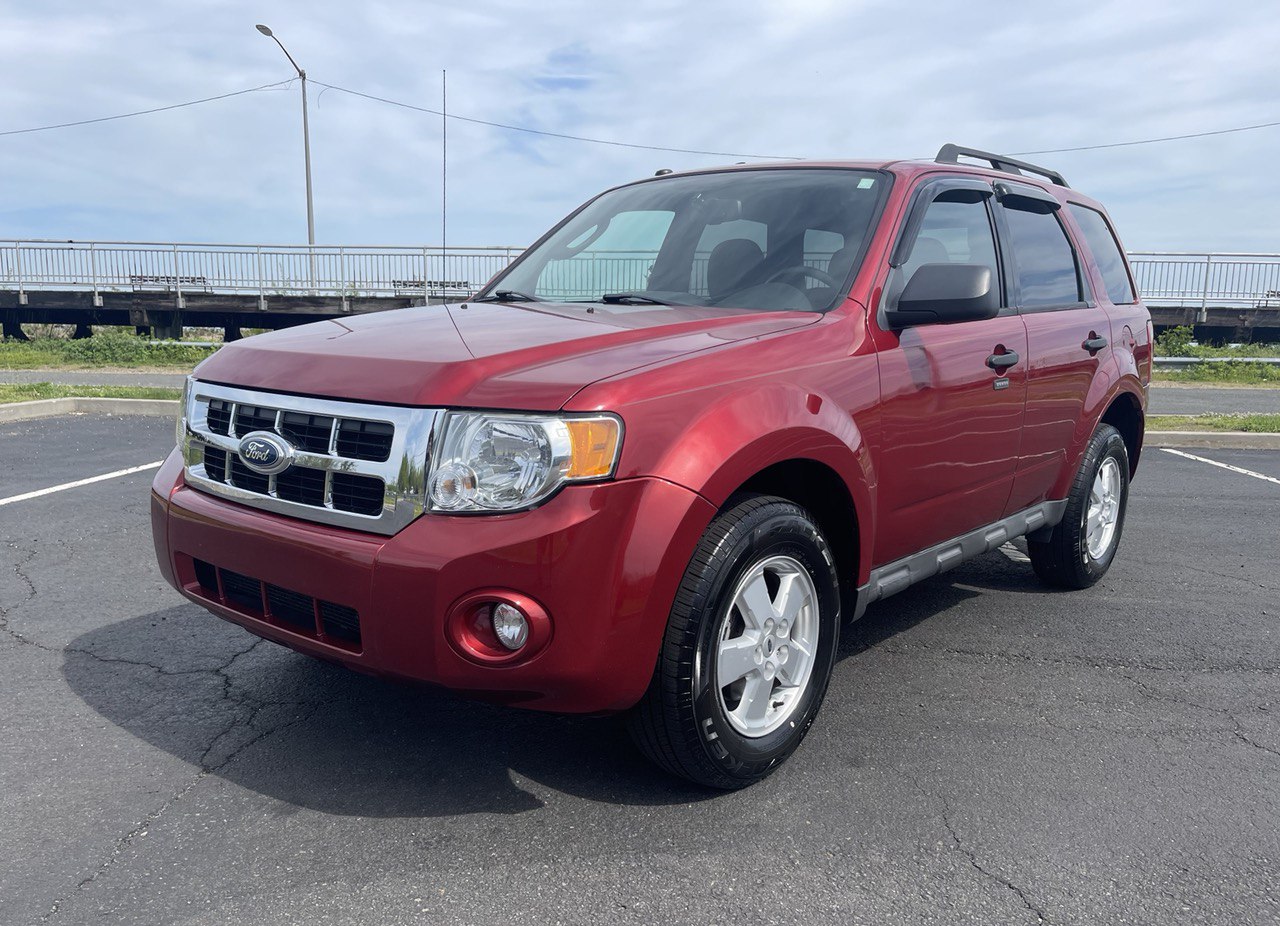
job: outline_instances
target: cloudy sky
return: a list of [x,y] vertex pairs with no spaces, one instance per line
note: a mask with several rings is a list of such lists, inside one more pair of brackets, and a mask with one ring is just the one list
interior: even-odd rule
[[[137,0],[0,0],[0,132],[147,109],[287,80],[293,72],[275,43],[254,31],[255,22],[268,22],[313,80],[436,110],[447,68],[450,113],[547,131],[641,144],[733,153],[707,156],[582,143],[451,120],[448,133],[449,242],[458,245],[525,244],[578,203],[607,186],[669,168],[709,166],[759,155],[811,157],[928,157],[945,141],[1009,152],[1077,147],[1280,121],[1280,13],[1273,1],[1133,0],[1063,4],[844,0],[633,0],[629,3],[507,0],[445,3],[331,0],[141,2]],[[294,84],[152,115],[51,131],[0,135],[0,237],[293,243],[306,241],[299,88]],[[1280,251],[1280,203],[1274,176],[1280,127],[1189,140],[1036,157],[1109,206],[1129,249]],[[312,85],[311,122],[317,239],[321,244],[438,244],[440,237],[441,119]]]

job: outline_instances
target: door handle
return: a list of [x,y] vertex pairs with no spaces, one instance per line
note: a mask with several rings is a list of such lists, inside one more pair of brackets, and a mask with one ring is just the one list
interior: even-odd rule
[[1091,332],[1090,337],[1085,340],[1082,344],[1082,348],[1093,354],[1097,353],[1108,345],[1108,339]]
[[1002,353],[993,353],[987,358],[986,363],[990,368],[997,371],[1006,369],[1015,365],[1019,362],[1020,358],[1015,351],[1006,350]]

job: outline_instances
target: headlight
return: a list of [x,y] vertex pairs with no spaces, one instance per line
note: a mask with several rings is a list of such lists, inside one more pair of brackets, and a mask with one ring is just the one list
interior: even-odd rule
[[444,512],[507,512],[531,507],[548,498],[566,483],[607,478],[613,475],[621,445],[621,421],[608,415],[562,417],[468,412],[448,412],[433,454],[429,484],[431,509]]

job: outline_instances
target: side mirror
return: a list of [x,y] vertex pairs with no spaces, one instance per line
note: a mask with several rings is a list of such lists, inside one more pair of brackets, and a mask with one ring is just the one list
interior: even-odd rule
[[999,297],[993,286],[992,271],[988,266],[973,264],[936,263],[922,265],[913,274],[899,298],[896,308],[885,312],[888,325],[895,330],[914,325],[944,323],[988,319],[996,316],[999,309]]

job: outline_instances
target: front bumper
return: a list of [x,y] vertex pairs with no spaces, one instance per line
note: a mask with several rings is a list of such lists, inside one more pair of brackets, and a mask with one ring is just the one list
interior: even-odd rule
[[[687,489],[659,479],[645,478],[569,487],[539,509],[504,516],[423,516],[393,536],[385,537],[273,515],[213,497],[184,484],[181,458],[174,452],[157,474],[152,493],[153,530],[160,569],[175,588],[213,613],[296,650],[375,674],[428,682],[480,697],[546,710],[593,713],[623,710],[640,700],[652,676],[671,603],[696,544],[715,512],[709,502]],[[533,599],[551,616],[551,642],[526,660],[498,666],[481,664],[461,654],[447,639],[444,620],[453,605],[480,589],[506,589]],[[254,608],[210,588],[209,567],[264,583],[359,616],[359,641],[304,629],[273,617],[268,608]]]

